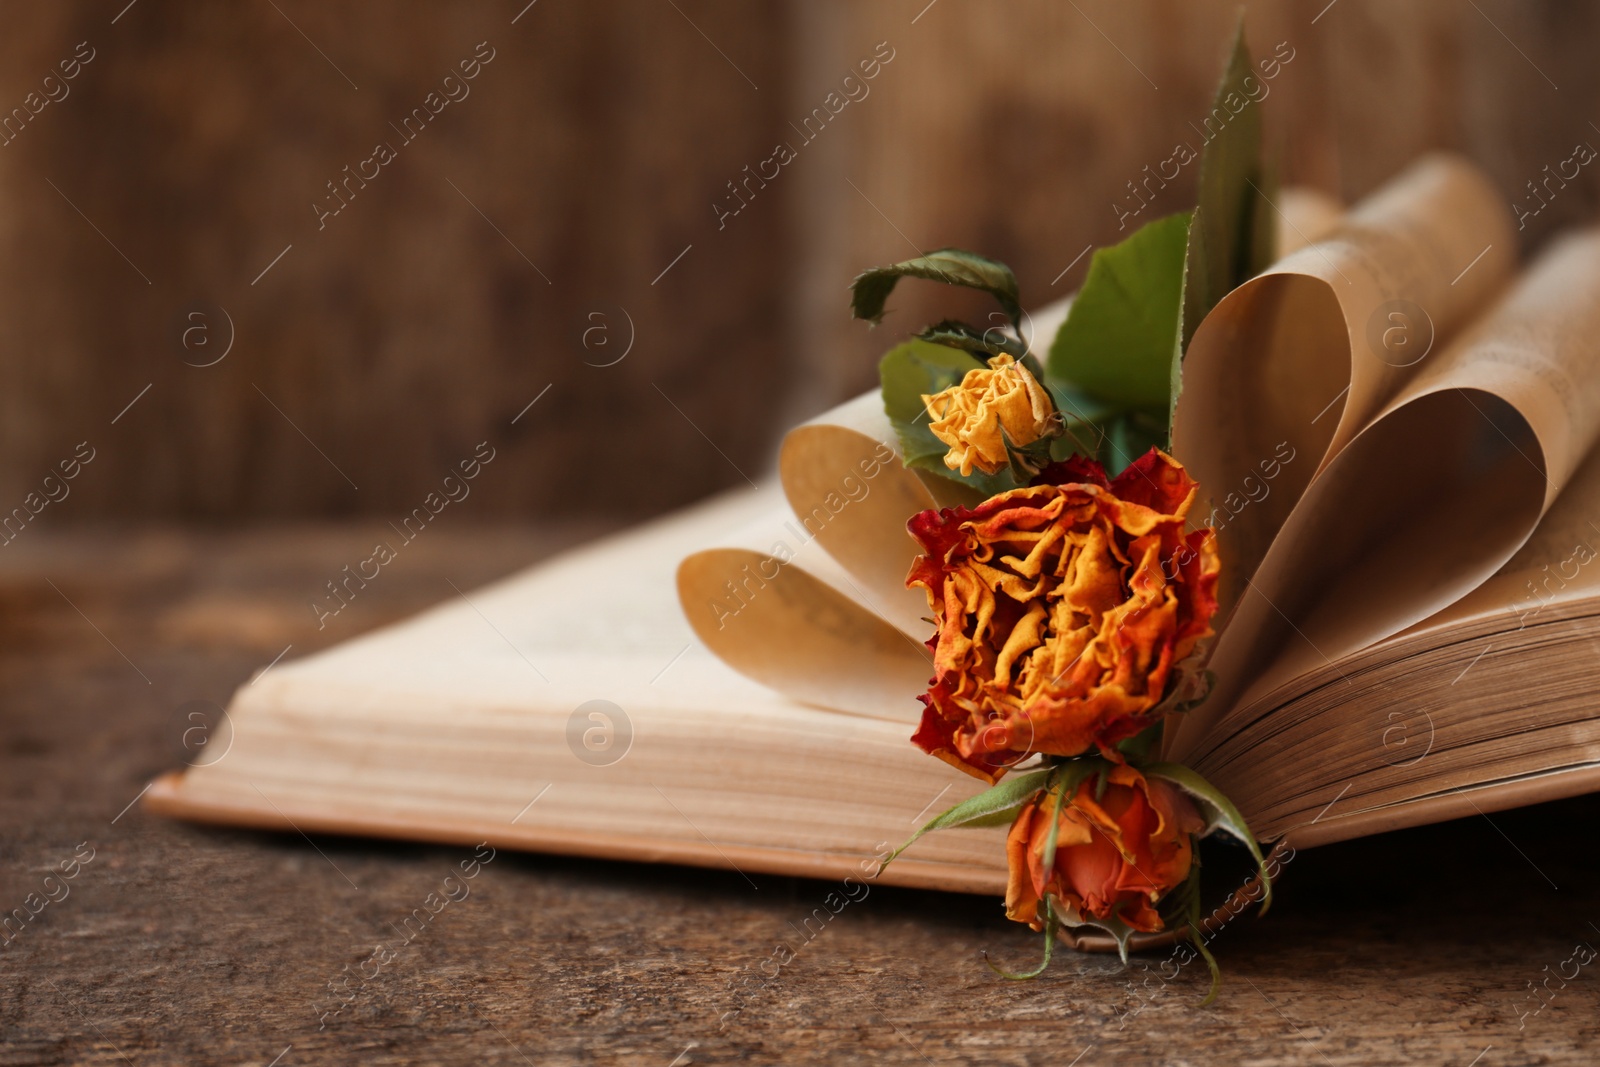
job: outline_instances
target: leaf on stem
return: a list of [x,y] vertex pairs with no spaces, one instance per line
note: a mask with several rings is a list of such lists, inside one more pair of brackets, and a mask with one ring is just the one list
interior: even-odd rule
[[1267,199],[1272,193],[1262,159],[1262,118],[1260,101],[1265,98],[1262,80],[1254,68],[1245,38],[1242,12],[1221,81],[1203,125],[1207,138],[1200,155],[1197,220],[1191,233],[1189,281],[1185,295],[1183,342],[1185,348],[1202,319],[1228,292],[1266,267],[1274,254],[1276,214]]
[[1184,269],[1192,214],[1184,212],[1148,223],[1118,245],[1095,252],[1084,284],[1052,344],[1047,369],[1053,381],[1068,382],[1078,390],[1118,411],[1140,410],[1165,416],[1170,402],[1172,361],[1181,341],[1180,322],[1184,296]]
[[1147,777],[1161,778],[1176,786],[1196,801],[1206,822],[1201,837],[1220,830],[1234,837],[1245,845],[1256,862],[1263,889],[1262,903],[1259,914],[1266,914],[1272,900],[1271,881],[1264,857],[1257,842],[1239,811],[1223,793],[1192,769],[1175,763],[1155,763],[1142,768]]
[[1052,766],[1018,775],[1009,775],[999,783],[943,812],[922,826],[883,863],[884,867],[926,833],[933,830],[972,825],[988,825],[1015,817],[1017,811],[1037,793],[1047,788],[1057,769]]
[[909,260],[869,270],[858,276],[852,283],[852,314],[877,325],[881,321],[889,295],[902,277],[912,277],[972,288],[991,293],[1020,332],[1021,309],[1016,278],[1010,268],[1000,262],[960,249],[946,248],[924,254]]

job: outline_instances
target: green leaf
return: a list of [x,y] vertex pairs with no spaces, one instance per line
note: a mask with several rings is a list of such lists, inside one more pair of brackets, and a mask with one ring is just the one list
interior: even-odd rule
[[1074,424],[1093,425],[1116,414],[1116,409],[1104,401],[1090,395],[1068,383],[1055,379],[1042,381],[1056,406],[1069,425]]
[[853,281],[852,311],[855,317],[877,324],[881,321],[889,295],[902,277],[912,277],[983,290],[994,296],[1014,325],[1020,326],[1021,310],[1016,277],[1007,265],[959,249],[947,248],[924,254],[913,259],[865,271]]
[[1172,400],[1172,365],[1178,351],[1184,294],[1184,274],[1192,214],[1181,213],[1148,223],[1119,244],[1094,252],[1086,279],[1051,347],[1047,370],[1052,382],[1063,382],[1119,411],[1138,410],[1165,418]]
[[974,327],[956,320],[943,320],[927,327],[917,335],[919,340],[961,349],[974,354],[981,353],[986,357],[1002,354],[1008,354],[1019,360],[1027,353],[1024,345],[1018,340],[993,327],[981,331]]
[[1278,259],[1278,226],[1280,219],[1277,208],[1280,186],[1278,168],[1270,161],[1264,158],[1252,199],[1254,213],[1250,225],[1251,248],[1249,261],[1250,267],[1242,281],[1254,276],[1273,264]]
[[952,807],[922,826],[883,863],[884,867],[926,833],[933,830],[973,825],[984,819],[1006,816],[1014,817],[1017,811],[1036,794],[1046,788],[1056,768],[1048,767],[1018,775],[1010,775],[994,786]]
[[1267,871],[1264,857],[1257,842],[1239,811],[1223,793],[1192,769],[1175,763],[1157,763],[1141,768],[1146,777],[1162,778],[1182,790],[1196,801],[1206,822],[1201,837],[1219,829],[1236,838],[1245,845],[1256,862],[1262,882],[1263,892],[1260,914],[1265,914],[1271,903],[1271,878]]
[[885,411],[896,431],[906,466],[931,472],[973,488],[987,497],[1016,487],[1016,483],[1003,471],[995,475],[986,475],[979,471],[965,477],[944,465],[943,458],[949,448],[929,430],[928,417],[920,396],[936,393],[959,382],[967,371],[981,367],[985,364],[968,352],[922,341],[911,341],[892,348],[880,361],[879,371]]
[[[1188,321],[1184,316],[1184,307],[1187,301],[1191,280],[1193,256],[1186,252],[1179,296],[1180,314],[1178,337],[1172,351],[1169,363],[1168,380],[1169,385],[1168,400],[1163,420],[1165,424],[1165,450],[1170,450],[1170,444],[1177,407],[1182,388],[1182,366],[1190,335],[1184,332],[1184,324]],[[1191,220],[1191,235],[1193,232],[1193,220]],[[1195,216],[1200,214],[1197,208]]]
[[1263,82],[1253,66],[1245,39],[1244,20],[1241,14],[1230,54],[1211,109],[1199,125],[1206,140],[1200,155],[1197,217],[1190,235],[1190,276],[1184,300],[1183,343],[1185,349],[1197,326],[1224,295],[1268,265],[1274,249],[1275,213],[1265,201],[1268,190],[1262,162],[1262,122],[1261,103]]
[[1152,447],[1167,448],[1169,436],[1166,419],[1141,412],[1132,412],[1108,421],[1105,425],[1108,435],[1108,446],[1101,460],[1109,475],[1114,478]]

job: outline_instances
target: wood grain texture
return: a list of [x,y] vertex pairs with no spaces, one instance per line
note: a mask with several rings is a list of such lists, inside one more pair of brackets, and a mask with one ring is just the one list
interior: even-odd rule
[[[242,535],[108,529],[16,544],[0,560],[0,759],[0,911],[18,907],[84,841],[95,851],[62,900],[48,905],[0,947],[0,1064],[180,1064],[462,1063],[638,1065],[760,1063],[1235,1065],[1589,1064],[1600,1035],[1600,978],[1590,966],[1539,999],[1532,993],[1583,941],[1600,945],[1600,862],[1585,842],[1600,810],[1593,797],[1314,850],[1291,860],[1271,916],[1235,920],[1215,941],[1227,978],[1217,1003],[1201,1010],[1205,976],[1154,955],[1125,970],[1114,958],[1063,953],[1043,980],[1013,984],[990,973],[981,954],[1014,968],[1033,961],[1038,941],[1003,918],[996,900],[877,888],[826,920],[827,883],[529,855],[498,854],[471,882],[469,896],[405,925],[471,850],[199,828],[124,810],[149,778],[181,760],[186,701],[220,700],[293,641],[296,654],[434,602],[448,579],[464,589],[581,535],[441,528],[371,586],[330,631],[317,634],[295,591],[315,587],[368,539],[364,527],[279,527]],[[783,967],[771,962],[780,943],[794,955]]]
[[[0,6],[0,114],[8,114],[84,41],[96,56],[0,153],[0,514],[6,512],[82,439],[102,449],[65,516],[243,517],[405,513],[479,440],[506,444],[502,481],[484,495],[493,514],[521,517],[654,512],[765,473],[782,428],[872,384],[875,358],[896,336],[945,311],[987,311],[927,286],[907,286],[876,333],[846,319],[843,287],[863,267],[943,243],[970,246],[1012,262],[1035,303],[1071,290],[1087,268],[1079,253],[1120,235],[1113,204],[1202,119],[1237,5],[1169,0],[1012,0],[1002,7],[973,0],[803,0],[758,6],[723,0],[553,2],[195,5],[169,0],[71,0],[41,9]],[[1246,6],[1258,53],[1285,41],[1295,54],[1267,98],[1268,127],[1285,176],[1356,198],[1428,147],[1458,148],[1485,164],[1511,200],[1594,131],[1599,73],[1589,54],[1598,15],[1589,6],[1506,0],[1254,0]],[[211,301],[233,317],[235,347],[216,367],[185,366],[174,338],[194,300]],[[408,144],[392,129],[485,40],[497,57]],[[381,140],[401,142],[397,155],[321,229],[313,205]],[[1528,242],[1593,215],[1597,178],[1589,167],[1529,223]],[[883,42],[895,58],[811,140],[801,126]],[[791,140],[798,155],[734,217],[718,221],[730,186]],[[1142,216],[1191,203],[1191,167]],[[594,467],[643,473],[621,494],[586,477]]]
[[[99,484],[75,505],[76,513],[229,516],[296,513],[404,513],[482,439],[514,446],[492,504],[501,514],[557,514],[617,508],[637,516],[741,480],[731,461],[757,471],[773,432],[758,401],[747,418],[724,418],[720,409],[745,396],[774,396],[783,377],[780,286],[749,267],[785,245],[782,211],[754,212],[720,236],[712,229],[711,194],[765,152],[778,116],[781,44],[771,21],[728,2],[537,4],[512,23],[522,5],[202,6],[144,0],[111,25],[106,3],[73,3],[53,12],[53,29],[6,45],[0,99],[18,97],[81,39],[97,51],[62,103],[49,106],[4,153],[10,210],[0,310],[0,396],[0,499],[19,497],[77,440],[103,441]],[[237,329],[233,352],[213,368],[184,366],[170,336],[193,300],[221,305]],[[639,469],[645,442],[674,457],[671,478],[638,478],[622,500],[591,487],[586,463],[613,470]],[[456,101],[442,81],[483,43],[494,56]],[[446,103],[419,131],[403,123],[433,92]],[[361,181],[378,142],[398,157]],[[150,382],[154,388],[112,428],[109,421]],[[328,182],[348,205],[322,219],[313,205],[337,205]],[[607,368],[628,342],[630,316],[637,336],[627,360]],[[717,49],[759,80],[777,79],[761,93]],[[696,27],[716,27],[714,45]]]

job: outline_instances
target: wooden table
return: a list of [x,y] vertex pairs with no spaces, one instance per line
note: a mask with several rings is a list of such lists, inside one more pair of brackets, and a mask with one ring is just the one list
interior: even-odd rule
[[[1594,1064],[1600,1057],[1600,965],[1555,978],[1579,941],[1600,946],[1600,804],[1589,798],[1306,852],[1292,862],[1273,915],[1236,920],[1216,940],[1226,983],[1212,1007],[1199,1007],[1207,979],[1195,966],[1176,974],[1160,955],[1125,968],[1113,958],[1063,953],[1042,980],[1014,984],[991,974],[980,954],[1017,968],[1035,959],[1037,939],[1004,920],[997,901],[877,887],[808,939],[798,928],[831,888],[823,883],[721,872],[501,853],[471,886],[376,974],[349,982],[360,995],[318,1028],[345,993],[331,991],[396,930],[467,850],[200,828],[157,819],[130,805],[151,776],[180,763],[188,702],[218,702],[290,644],[296,656],[451,595],[445,578],[464,588],[533,561],[580,531],[434,530],[321,633],[307,604],[325,579],[362,552],[376,530],[355,526],[216,532],[31,530],[0,551],[0,909],[18,908],[62,862],[94,852],[59,895],[0,947],[0,1064],[441,1063],[684,1065],[714,1063],[1234,1064],[1415,1065]],[[769,962],[780,941],[796,951],[782,969]]]

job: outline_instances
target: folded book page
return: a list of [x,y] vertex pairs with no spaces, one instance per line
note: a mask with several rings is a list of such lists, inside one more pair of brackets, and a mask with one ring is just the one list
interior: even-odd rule
[[[736,671],[794,699],[844,712],[914,721],[916,705],[911,697],[920,691],[932,669],[931,655],[920,640],[899,627],[918,625],[903,590],[868,590],[817,543],[827,528],[857,520],[871,509],[873,492],[884,498],[899,495],[889,485],[875,486],[878,477],[892,483],[893,469],[885,465],[868,475],[846,475],[832,512],[823,504],[798,516],[774,493],[770,509],[749,524],[686,557],[677,568],[677,585],[684,614],[702,643]],[[857,542],[865,548],[894,542],[882,537]]]
[[[1190,516],[1196,524],[1217,528],[1224,564],[1213,697],[1168,730],[1166,753],[1174,759],[1189,754],[1270,661],[1322,590],[1370,546],[1375,522],[1397,543],[1417,540],[1437,517],[1432,507],[1471,470],[1471,450],[1486,431],[1503,445],[1505,441],[1461,392],[1412,405],[1391,404],[1402,387],[1446,358],[1449,341],[1504,289],[1514,263],[1514,243],[1504,205],[1484,177],[1462,160],[1436,155],[1416,164],[1350,212],[1330,236],[1297,252],[1227,296],[1199,328],[1187,355],[1173,444],[1213,505]],[[1369,604],[1374,639],[1423,618],[1466,590],[1458,588],[1446,599],[1428,599],[1427,589],[1379,597]],[[1475,585],[1510,555],[1504,542],[1527,534],[1542,499],[1508,489],[1499,541],[1475,572]],[[1479,404],[1510,427],[1520,418],[1496,400]],[[1371,430],[1360,454],[1334,469],[1354,441]]]
[[1474,623],[1494,622],[1503,631],[1518,631],[1556,611],[1571,610],[1585,602],[1600,601],[1600,497],[1600,447],[1591,448],[1523,547],[1498,572],[1466,597],[1405,631],[1409,635]]
[[876,393],[869,393],[789,432],[780,455],[780,475],[785,492],[754,522],[714,540],[685,558],[678,567],[677,582],[682,610],[704,645],[739,672],[795,699],[843,711],[915,721],[920,693],[932,671],[925,597],[904,585],[916,548],[904,529],[907,518],[919,511],[960,501],[962,487],[943,479],[925,478],[901,465],[896,439]]
[[[1506,283],[1513,267],[1512,239],[1503,204],[1475,168],[1451,157],[1427,157],[1351,210],[1330,235],[1291,254],[1223,299],[1198,328],[1183,363],[1183,388],[1175,419],[1174,449],[1218,510],[1207,524],[1217,529],[1226,560],[1224,604],[1231,603],[1263,559],[1272,539],[1314,474],[1366,425],[1419,363],[1418,353],[1458,329]],[[1306,227],[1291,216],[1281,220],[1284,233],[1298,238]]]
[[[1434,614],[1486,582],[1524,544],[1600,432],[1600,352],[1592,339],[1600,329],[1600,230],[1557,241],[1485,315],[1440,352],[1430,353],[1377,417],[1331,460],[1296,504],[1229,622],[1212,663],[1220,678],[1233,679],[1242,704],[1293,676],[1347,656]],[[1227,705],[1218,701],[1182,727],[1171,750],[1178,759],[1202,754],[1230,731]]]

